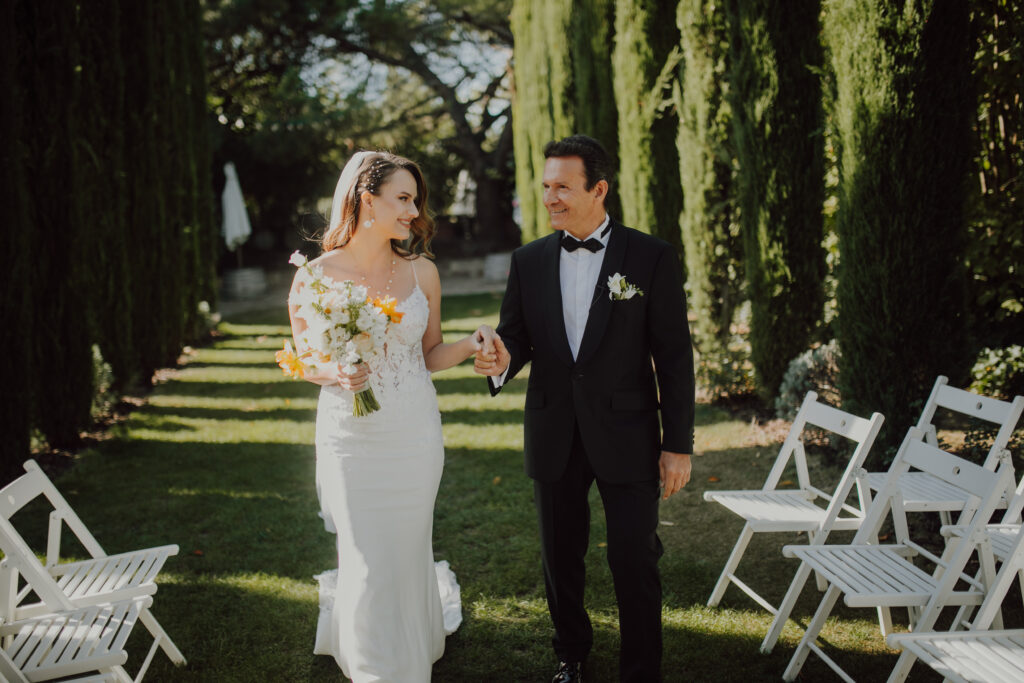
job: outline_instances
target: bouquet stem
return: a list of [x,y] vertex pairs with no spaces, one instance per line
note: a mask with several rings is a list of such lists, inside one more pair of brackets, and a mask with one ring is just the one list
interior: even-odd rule
[[380,406],[373,392],[372,387],[369,386],[354,395],[353,410],[353,415],[358,417],[368,415],[379,410]]

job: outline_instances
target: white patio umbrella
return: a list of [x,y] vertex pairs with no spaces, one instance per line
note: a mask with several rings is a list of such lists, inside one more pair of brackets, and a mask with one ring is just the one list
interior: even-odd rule
[[232,162],[227,162],[224,167],[226,181],[222,196],[223,222],[222,231],[228,250],[234,251],[249,239],[251,228],[237,174],[235,167]]

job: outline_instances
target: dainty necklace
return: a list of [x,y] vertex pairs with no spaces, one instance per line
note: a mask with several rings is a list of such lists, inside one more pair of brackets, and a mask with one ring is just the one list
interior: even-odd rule
[[[385,285],[383,291],[381,289],[374,287],[379,297],[382,293],[386,299],[390,294],[390,290],[395,272],[396,260],[393,254],[392,256],[390,271],[388,275],[387,283]],[[369,292],[370,286],[368,280],[368,275],[364,273],[361,276],[361,283]]]

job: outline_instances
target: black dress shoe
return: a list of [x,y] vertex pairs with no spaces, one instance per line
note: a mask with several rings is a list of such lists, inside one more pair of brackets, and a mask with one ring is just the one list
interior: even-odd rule
[[558,670],[552,680],[552,683],[582,683],[582,662],[560,662]]

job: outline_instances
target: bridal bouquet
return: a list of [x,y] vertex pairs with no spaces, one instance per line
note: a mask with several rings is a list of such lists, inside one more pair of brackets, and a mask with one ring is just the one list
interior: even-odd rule
[[[322,268],[309,265],[304,256],[296,252],[290,257],[290,263],[305,270],[309,277],[290,301],[299,306],[296,316],[305,322],[306,328],[297,341],[304,350],[300,355],[287,340],[283,349],[276,354],[277,363],[288,377],[302,378],[308,371],[341,365],[342,371],[348,374],[354,373],[358,364],[381,352],[385,344],[388,325],[400,323],[403,314],[395,310],[396,302],[393,298],[375,299],[368,297],[366,288],[349,280],[337,282],[323,273]],[[367,388],[355,394],[353,412],[354,416],[363,416],[379,410],[380,406],[368,384]]]

